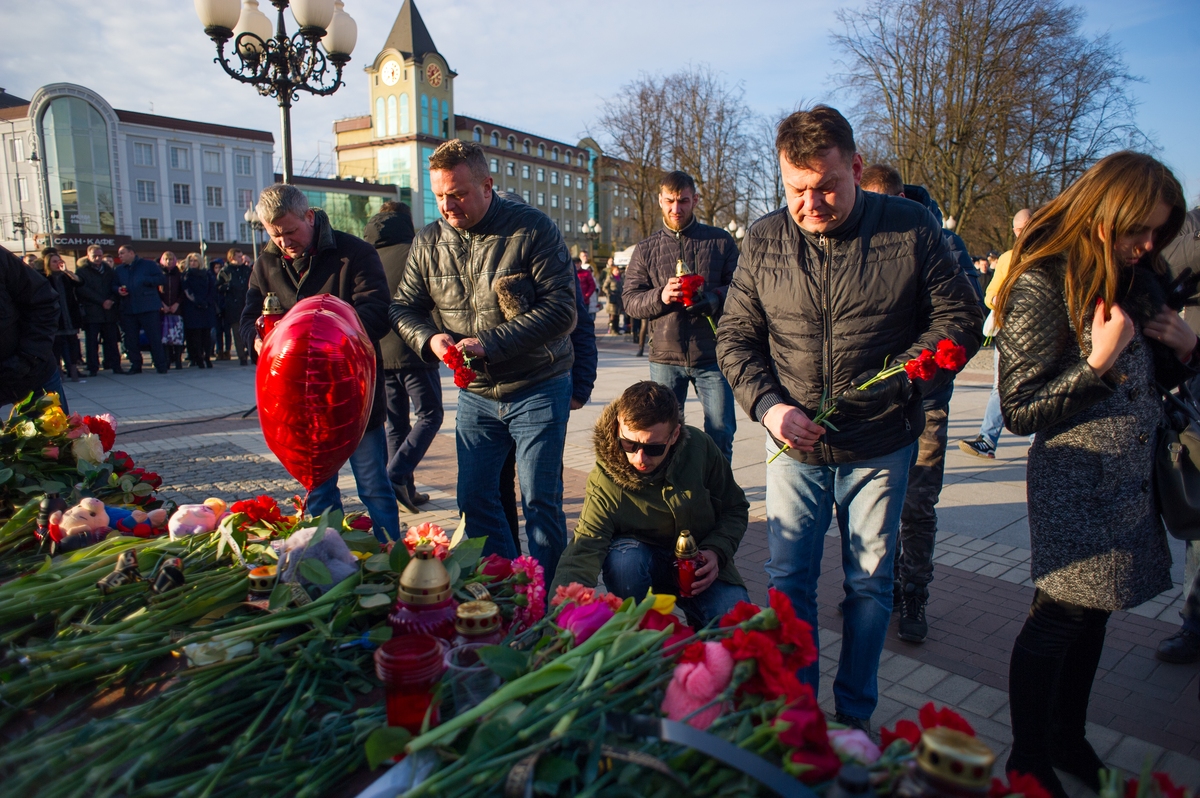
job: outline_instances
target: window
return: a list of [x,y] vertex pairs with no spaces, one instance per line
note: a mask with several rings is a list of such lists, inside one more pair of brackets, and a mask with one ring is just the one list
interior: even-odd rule
[[387,136],[397,136],[398,124],[397,112],[398,113],[396,96],[392,95],[387,97],[386,126]]
[[421,94],[421,133],[427,134],[430,132],[429,121],[429,104],[427,95]]
[[222,187],[216,186],[206,186],[206,203],[208,207],[218,208],[223,207],[223,191]]
[[559,194],[551,194],[551,208],[559,208]]
[[499,163],[498,159],[492,158],[489,162],[489,171],[492,173],[499,173]]
[[490,142],[492,147],[499,147],[499,142],[500,138],[498,132],[492,131],[490,138]]
[[538,192],[537,197],[537,205],[541,206],[545,205],[545,192]]
[[135,142],[133,146],[134,156],[134,164],[138,166],[154,166],[154,148],[152,144],[147,143]]
[[245,154],[234,154],[235,170],[235,174],[239,176],[253,176],[253,160],[251,155]]
[[531,175],[531,167],[527,164],[523,164],[521,170],[521,176],[525,179],[529,179]]
[[385,101],[383,97],[377,97],[375,104],[375,134],[377,138],[383,138],[386,134]]
[[545,170],[541,168],[537,168],[537,182],[545,182]]
[[564,198],[564,206],[566,210],[572,210],[572,199],[569,195]]
[[399,129],[401,135],[407,135],[410,131],[410,112],[409,99],[407,93],[402,93],[399,97]]
[[550,171],[550,183],[553,185],[558,185],[559,172],[555,171]]
[[137,196],[138,202],[147,203],[152,203],[156,202],[156,185],[154,181],[144,180],[137,180],[136,184]]
[[510,177],[514,177],[516,173],[516,166],[515,162],[507,161],[506,164],[506,175]]
[[623,207],[623,214],[625,218],[629,218],[629,212],[630,210],[628,206]]
[[585,157],[582,153],[578,157],[578,166],[582,168],[586,167]]
[[190,153],[187,148],[179,147],[170,147],[170,167],[177,169],[186,170],[190,169]]
[[208,237],[210,241],[222,242],[225,241],[225,223],[221,221],[210,221],[208,224]]
[[516,144],[514,135],[509,135],[507,139],[506,146],[509,151],[515,151]]
[[203,171],[210,173],[223,173],[223,160],[221,152],[204,151],[202,155],[203,159]]
[[524,139],[522,147],[522,152],[528,156],[531,152],[531,143],[529,139]]
[[190,189],[190,185],[186,184],[179,184],[177,183],[173,185],[174,204],[179,205],[191,205]]
[[529,190],[525,190],[521,192],[522,198],[526,204],[530,203],[531,198],[531,194]]
[[482,127],[476,126],[473,131],[473,140],[478,143],[482,143],[483,137],[483,132]]
[[140,226],[141,238],[149,240],[158,238],[158,220],[150,218],[140,218]]
[[613,210],[613,214],[614,218],[620,218],[620,207],[615,205],[614,204]]
[[576,188],[581,190],[584,189],[584,181],[583,177],[577,177],[576,182]]
[[443,100],[441,104],[442,112],[441,134],[443,138],[450,138],[450,125],[449,121],[450,113],[448,101]]
[[242,221],[239,225],[238,241],[249,242],[251,239],[251,232],[250,225]]
[[559,159],[559,149],[555,146],[552,151],[551,160],[557,162]]
[[539,144],[537,150],[538,157],[545,158],[546,149],[544,144]]
[[564,154],[564,163],[569,165],[572,158],[572,154],[571,150],[566,150]]
[[569,233],[572,232],[572,221],[568,219],[569,220],[565,220],[565,231]]
[[176,220],[175,224],[176,232],[175,238],[178,240],[189,241],[193,239],[193,222],[190,220]]
[[23,202],[30,200],[28,179],[25,177],[16,177],[16,194],[18,201]]
[[245,210],[253,207],[254,193],[252,189],[237,189],[237,206],[238,210]]
[[20,138],[15,137],[10,140],[9,154],[12,162],[20,162],[24,160],[24,140]]

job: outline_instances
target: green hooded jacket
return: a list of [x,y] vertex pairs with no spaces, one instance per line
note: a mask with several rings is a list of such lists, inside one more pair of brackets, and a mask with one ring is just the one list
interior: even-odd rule
[[733,560],[747,527],[749,504],[742,489],[736,484],[730,465],[713,441],[701,430],[685,425],[664,466],[647,476],[637,472],[629,463],[618,442],[616,410],[612,404],[599,417],[592,436],[598,462],[588,477],[583,505],[572,540],[561,557],[552,588],[574,582],[595,587],[612,538],[629,537],[673,551],[679,530],[689,529],[699,548],[717,553],[720,581],[743,586]]

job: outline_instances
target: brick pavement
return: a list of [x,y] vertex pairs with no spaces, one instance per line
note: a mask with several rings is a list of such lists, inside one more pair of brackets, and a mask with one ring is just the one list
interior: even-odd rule
[[[928,610],[932,630],[925,645],[904,644],[891,628],[880,666],[880,702],[872,723],[877,727],[911,716],[928,700],[947,704],[963,714],[1004,761],[1010,741],[1007,699],[1007,664],[1012,642],[1026,615],[1033,591],[1028,578],[1028,532],[1024,517],[1024,441],[1005,434],[996,462],[983,462],[957,453],[954,440],[975,435],[990,385],[990,356],[983,352],[960,377],[951,412],[951,447],[941,504],[936,575]],[[167,494],[194,502],[211,494],[234,499],[264,492],[283,500],[299,490],[264,444],[254,418],[239,418],[253,403],[253,374],[218,363],[214,371],[133,378],[92,378],[86,385],[70,386],[73,409],[88,412],[114,411],[122,422],[119,443],[142,464],[165,475]],[[1137,772],[1146,757],[1181,780],[1200,785],[1200,667],[1165,665],[1152,658],[1155,645],[1178,626],[1178,589],[1132,611],[1113,615],[1089,713],[1089,737],[1107,763]],[[569,527],[579,512],[586,475],[592,464],[589,430],[603,404],[646,373],[646,360],[634,358],[631,344],[605,336],[600,339],[601,371],[592,403],[572,415],[564,461],[564,505]],[[733,467],[751,502],[752,523],[737,557],[754,601],[765,602],[766,576],[761,566],[767,557],[762,433],[740,412]],[[447,420],[417,474],[418,485],[433,497],[423,514],[401,516],[406,524],[429,520],[452,527],[455,523],[454,391],[446,380]],[[827,540],[819,591],[822,650],[821,705],[832,709],[831,685],[841,638],[839,545],[834,532]],[[357,507],[348,467],[339,480],[348,510]],[[699,418],[699,406],[691,399],[686,409],[690,418]],[[1076,782],[1070,791],[1087,794]]]

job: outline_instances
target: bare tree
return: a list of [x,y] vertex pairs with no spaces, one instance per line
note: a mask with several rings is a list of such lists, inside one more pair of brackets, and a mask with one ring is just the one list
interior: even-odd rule
[[606,154],[624,161],[619,171],[638,211],[636,220],[642,238],[649,236],[657,226],[656,203],[661,176],[675,168],[686,172],[696,181],[699,198],[697,217],[706,224],[719,224],[735,217],[742,200],[748,171],[749,129],[754,117],[745,103],[741,85],[729,85],[704,64],[666,76],[640,75],[603,103],[597,129]]
[[1102,155],[1123,146],[1147,146],[1148,141],[1134,125],[1134,103],[1127,91],[1132,79],[1115,44],[1106,36],[1089,38],[1080,33],[1083,11],[1058,0],[870,0],[865,8],[838,12],[844,30],[833,37],[846,56],[843,83],[858,94],[859,131],[869,146],[899,169],[906,182],[925,185],[951,217],[958,219],[958,230],[975,249],[1006,242],[995,238],[1008,224],[1002,220],[1021,207],[1038,205],[1055,195]]
[[[747,149],[746,177],[741,222],[747,226],[752,221],[783,206],[786,202],[778,153],[775,146],[775,141],[778,125],[790,112],[780,111],[772,116],[757,116],[752,124]],[[798,106],[805,107],[809,104],[801,101]]]

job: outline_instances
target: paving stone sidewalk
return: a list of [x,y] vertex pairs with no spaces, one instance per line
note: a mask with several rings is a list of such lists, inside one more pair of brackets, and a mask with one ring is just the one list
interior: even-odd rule
[[[958,452],[954,441],[975,436],[990,387],[990,353],[981,353],[958,379],[952,409],[946,484],[939,507],[939,536],[935,580],[928,609],[931,631],[925,645],[910,645],[897,639],[893,620],[880,668],[880,701],[873,720],[875,728],[914,714],[929,699],[962,712],[1003,761],[1011,741],[1007,700],[1007,668],[1012,642],[1026,615],[1032,595],[1024,501],[1024,440],[1003,434],[997,461],[981,461]],[[167,480],[163,492],[177,500],[199,501],[208,496],[243,498],[263,492],[284,501],[300,490],[264,444],[255,417],[239,418],[254,402],[252,371],[220,363],[211,371],[131,378],[94,377],[85,385],[69,386],[73,411],[114,412],[123,423],[118,445]],[[1131,612],[1113,614],[1089,712],[1089,737],[1106,763],[1137,772],[1147,757],[1181,781],[1200,786],[1200,667],[1167,665],[1153,659],[1154,646],[1178,627],[1179,587]],[[591,404],[572,414],[564,460],[564,505],[570,529],[580,510],[586,476],[592,467],[591,428],[602,407],[634,381],[647,378],[647,360],[634,357],[629,339],[600,337],[600,373]],[[733,468],[751,503],[751,524],[737,557],[754,601],[766,601],[765,474],[762,431],[739,411]],[[458,515],[455,504],[456,460],[453,434],[456,392],[443,374],[448,417],[417,474],[418,486],[433,498],[420,515],[401,515],[402,524],[431,521],[453,528]],[[820,701],[832,710],[832,683],[841,636],[841,618],[835,609],[842,596],[839,543],[834,527],[826,542],[819,592],[822,651]],[[348,467],[339,476],[346,509],[360,509]],[[693,398],[685,408],[689,419],[700,419],[700,408]],[[1174,543],[1176,583],[1182,581],[1179,546]],[[1067,777],[1072,794],[1089,794]]]

